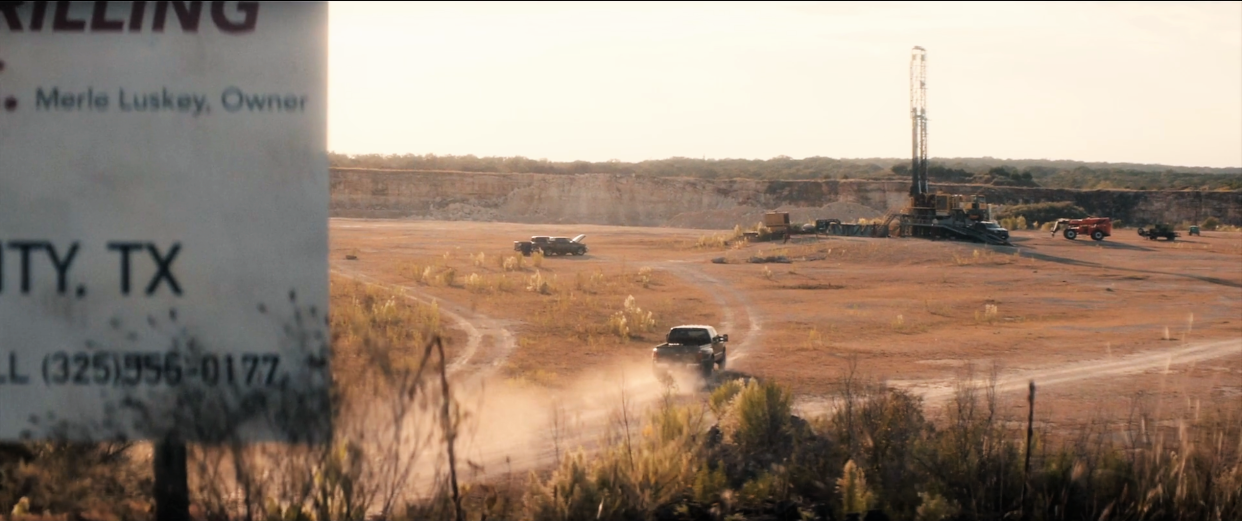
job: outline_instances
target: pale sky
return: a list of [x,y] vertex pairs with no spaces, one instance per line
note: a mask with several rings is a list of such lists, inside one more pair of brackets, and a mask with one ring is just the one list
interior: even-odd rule
[[674,157],[768,159],[773,157],[902,158],[910,156],[909,67],[912,46],[926,47],[930,156],[1100,161],[1219,167],[1242,167],[1242,2],[1147,2],[981,3],[933,2],[459,3],[333,2],[330,7],[329,150],[342,153],[520,156],[557,161],[636,161]]

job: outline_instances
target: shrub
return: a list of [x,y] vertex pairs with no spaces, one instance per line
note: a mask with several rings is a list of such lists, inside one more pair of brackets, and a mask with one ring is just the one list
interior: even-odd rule
[[766,452],[778,447],[787,446],[792,434],[792,398],[787,389],[774,382],[760,383],[752,378],[732,401],[725,418],[721,423],[729,441],[736,445],[743,454]]
[[739,380],[734,379],[725,382],[715,389],[711,394],[709,398],[709,405],[710,409],[717,418],[722,418],[727,412],[734,398],[742,391],[743,387]]
[[655,327],[655,320],[652,312],[643,310],[637,305],[634,297],[630,295],[626,299],[622,310],[618,311],[610,317],[608,324],[609,331],[623,339],[629,339],[638,334],[651,332]]
[[1054,222],[1058,219],[1063,218],[1075,219],[1089,217],[1089,212],[1071,202],[1050,202],[1009,206],[996,215],[996,219],[1016,219],[1023,216],[1024,222]]
[[710,504],[720,500],[721,494],[728,489],[728,479],[723,467],[719,466],[713,470],[707,467],[703,467],[695,474],[693,489],[695,500],[705,504]]
[[483,277],[476,273],[471,273],[466,279],[465,286],[470,292],[482,293],[488,291],[487,281]]
[[506,272],[519,271],[523,270],[525,267],[525,261],[523,256],[519,255],[509,255],[498,258],[502,271]]
[[[627,434],[611,431],[609,438],[620,438],[626,441],[605,443],[606,449],[588,459],[581,451],[565,459],[554,473],[544,481],[532,472],[531,485],[525,496],[525,518],[535,520],[571,520],[586,519],[609,520],[650,519],[659,508],[699,491],[707,498],[721,490],[721,473],[701,472],[698,462],[704,429],[702,410],[665,403],[648,417],[636,443],[630,443]],[[621,426],[628,433],[631,427],[627,423]]]
[[447,268],[437,274],[435,278],[436,284],[447,287],[454,287],[456,280],[456,270],[453,268]]
[[653,270],[649,267],[642,267],[638,272],[638,281],[644,289],[649,288],[651,281],[652,274]]
[[837,488],[841,498],[844,512],[848,514],[866,512],[870,507],[873,500],[873,496],[866,483],[864,471],[850,459],[844,466],[842,477],[837,482]]
[[550,294],[552,291],[552,287],[548,280],[542,276],[541,272],[538,271],[529,278],[526,287],[527,291],[543,294]]
[[1220,224],[1218,219],[1214,217],[1208,217],[1202,222],[1201,229],[1208,231],[1216,231]]

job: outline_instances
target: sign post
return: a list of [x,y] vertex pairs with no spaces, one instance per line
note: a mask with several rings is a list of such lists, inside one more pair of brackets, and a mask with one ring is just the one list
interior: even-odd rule
[[189,521],[189,502],[187,456],[187,449],[185,443],[170,435],[163,440],[156,442],[153,461],[154,481],[154,498],[156,509],[156,521]]
[[327,257],[328,183],[326,144],[328,3],[324,2],[25,2],[0,2],[0,318],[0,441],[48,439],[87,442],[146,439],[162,443],[155,461],[169,463],[173,479],[185,480],[185,443],[287,442],[316,444],[330,438]]

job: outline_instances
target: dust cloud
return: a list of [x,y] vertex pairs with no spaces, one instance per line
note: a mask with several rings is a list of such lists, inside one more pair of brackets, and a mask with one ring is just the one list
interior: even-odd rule
[[626,423],[637,433],[650,410],[666,399],[681,401],[703,391],[705,382],[693,373],[675,374],[672,385],[666,385],[655,377],[649,364],[636,362],[616,365],[582,375],[568,385],[555,389],[518,384],[498,378],[459,382],[453,392],[461,410],[468,415],[460,425],[457,449],[458,459],[484,478],[528,471],[554,464],[563,456],[580,448],[589,451],[598,447],[613,427],[622,432]]

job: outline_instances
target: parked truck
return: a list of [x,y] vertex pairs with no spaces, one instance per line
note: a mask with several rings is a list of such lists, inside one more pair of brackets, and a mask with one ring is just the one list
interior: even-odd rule
[[518,251],[528,257],[534,252],[541,252],[544,256],[567,255],[584,256],[588,251],[587,246],[581,242],[586,234],[581,234],[573,238],[541,236],[533,236],[530,241],[514,241],[514,251]]
[[728,334],[718,334],[714,327],[705,325],[680,325],[670,329],[666,336],[665,342],[653,348],[652,355],[653,369],[657,377],[664,379],[673,368],[696,367],[705,379],[710,378],[716,368],[725,370],[727,359],[727,353],[725,344],[728,340]]
[[1181,235],[1173,230],[1173,226],[1162,223],[1158,223],[1153,225],[1148,230],[1141,226],[1138,230],[1139,235],[1150,240],[1157,240],[1163,238],[1171,242]]

